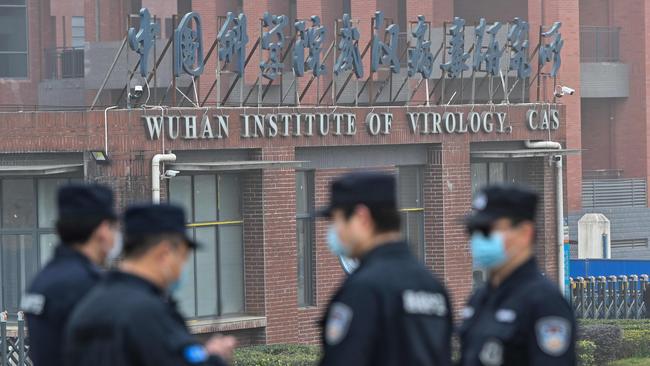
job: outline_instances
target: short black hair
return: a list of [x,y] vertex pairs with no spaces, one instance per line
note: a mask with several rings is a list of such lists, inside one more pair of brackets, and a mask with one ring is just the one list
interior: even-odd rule
[[128,259],[136,259],[141,257],[154,247],[166,240],[170,242],[175,247],[187,242],[186,241],[182,234],[175,233],[162,233],[150,235],[144,234],[125,236],[122,254],[122,257]]
[[[368,208],[375,226],[375,233],[380,234],[390,232],[399,231],[401,227],[401,218],[397,208],[383,205],[362,204]],[[357,206],[358,205],[350,205],[348,206],[338,207],[343,210],[343,212],[346,219],[349,219],[353,214]]]
[[116,223],[117,220],[113,218],[104,216],[91,215],[89,216],[74,217],[68,216],[60,217],[56,223],[56,231],[63,245],[69,246],[73,245],[84,244],[89,240],[95,231],[103,222],[107,221],[111,224]]

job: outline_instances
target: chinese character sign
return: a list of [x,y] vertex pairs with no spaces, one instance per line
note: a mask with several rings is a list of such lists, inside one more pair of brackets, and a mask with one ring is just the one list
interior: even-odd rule
[[415,47],[408,50],[408,76],[413,77],[416,73],[420,73],[422,78],[428,79],[431,75],[433,68],[433,56],[431,53],[431,44],[430,40],[425,40],[425,36],[428,31],[428,26],[425,21],[425,17],[422,15],[418,15],[418,20],[417,25],[411,33],[416,42]]
[[195,12],[190,12],[183,17],[174,33],[174,54],[175,58],[174,69],[174,75],[177,77],[184,73],[188,74],[194,77],[201,75],[204,68],[203,49],[201,25],[201,19],[199,14]]
[[340,52],[334,66],[334,73],[337,75],[344,71],[353,70],[357,78],[362,78],[364,73],[363,66],[358,46],[358,42],[360,38],[360,33],[356,27],[352,26],[352,22],[349,14],[343,14],[342,27],[339,33],[339,38],[337,47]]
[[247,28],[247,17],[241,12],[236,18],[232,12],[228,12],[226,19],[217,36],[219,43],[218,54],[219,60],[228,64],[234,60],[235,64],[235,73],[240,76],[243,75],[245,63],[245,52],[248,41]]
[[531,76],[532,70],[528,58],[529,43],[527,39],[529,28],[528,22],[520,19],[521,18],[515,18],[510,28],[507,38],[511,45],[510,66],[509,70],[516,70],[518,78],[523,79]]
[[553,37],[553,41],[549,44],[544,44],[540,45],[539,56],[539,65],[540,71],[544,65],[552,60],[553,65],[549,76],[556,77],[561,65],[561,51],[564,41],[559,30],[561,27],[561,22],[555,22],[549,31],[541,33],[543,39],[549,38]]
[[483,63],[486,65],[485,70],[490,76],[498,76],[500,71],[500,61],[504,51],[505,51],[505,47],[501,48],[497,39],[498,33],[502,26],[501,22],[496,22],[486,30],[489,36],[490,34],[490,40],[486,50],[482,51],[483,40],[487,25],[485,19],[481,17],[479,25],[475,28],[475,39],[473,67],[473,71],[480,71]]
[[448,52],[450,56],[450,60],[440,66],[443,71],[446,72],[449,77],[454,78],[462,77],[462,72],[468,70],[469,66],[465,63],[470,57],[469,53],[466,53],[464,49],[464,34],[465,20],[456,16],[449,30],[449,36],[451,36],[450,45]]
[[269,28],[269,30],[263,32],[261,40],[261,46],[263,50],[269,50],[268,59],[261,62],[260,65],[262,76],[270,80],[275,80],[276,77],[281,74],[283,68],[282,59],[282,52],[285,41],[284,29],[288,24],[288,19],[286,15],[280,15],[278,16],[265,12],[262,20],[264,28]]
[[140,10],[140,27],[136,34],[135,28],[130,28],[128,31],[128,39],[130,48],[140,54],[140,73],[142,77],[146,77],[148,70],[148,56],[155,40],[160,33],[160,26],[153,21],[149,11],[146,7]]
[[[293,64],[293,70],[297,76],[304,76],[305,68],[312,71],[314,77],[319,77],[325,73],[325,66],[321,60],[322,45],[325,40],[326,34],[326,28],[321,25],[320,17],[314,15],[311,18],[311,27],[307,29],[305,21],[297,21],[294,25],[297,32],[298,36],[294,49]],[[307,60],[305,60],[305,49],[309,50]]]
[[385,29],[385,33],[389,38],[388,44],[383,41],[383,35],[384,13],[380,11],[375,12],[374,25],[374,34],[372,39],[371,62],[371,71],[375,73],[378,69],[380,64],[383,65],[389,66],[393,73],[399,73],[400,69],[399,57],[397,53],[399,29],[398,24],[392,24]]

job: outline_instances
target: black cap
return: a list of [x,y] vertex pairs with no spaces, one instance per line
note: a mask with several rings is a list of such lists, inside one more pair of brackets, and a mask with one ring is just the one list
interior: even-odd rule
[[333,209],[341,207],[347,207],[358,204],[363,204],[381,207],[396,208],[396,185],[394,176],[385,173],[375,172],[357,172],[343,175],[335,180],[331,185],[330,190],[330,204],[326,207],[317,212],[317,216],[330,217]]
[[95,184],[72,184],[63,186],[59,189],[57,197],[58,213],[58,218],[72,218],[97,217],[101,219],[106,219],[117,220],[117,215],[114,209],[114,200],[112,190],[106,186]]
[[186,221],[184,212],[182,208],[178,206],[167,204],[142,204],[130,206],[124,213],[124,231],[125,237],[137,237],[164,234],[180,234],[187,243],[190,248],[197,248],[198,244],[191,239],[187,235]]
[[520,186],[512,185],[493,185],[482,189],[476,196],[472,205],[473,213],[466,217],[465,224],[470,231],[488,228],[495,221],[502,218],[509,218],[515,220],[527,220],[534,221],[535,217],[538,199],[538,195],[534,192]]

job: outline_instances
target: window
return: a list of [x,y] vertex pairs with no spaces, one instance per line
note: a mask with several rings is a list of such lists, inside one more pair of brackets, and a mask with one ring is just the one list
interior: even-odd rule
[[28,45],[27,8],[24,0],[0,0],[0,78],[28,78]]
[[235,174],[208,174],[204,175],[178,176],[169,182],[170,201],[183,207],[186,213],[189,235],[203,246],[192,254],[185,267],[179,297],[181,311],[186,317],[195,318],[236,314],[241,314],[245,312],[244,291],[243,223],[241,208],[240,176]]
[[0,294],[0,308],[14,314],[18,311],[18,307],[22,294],[29,285],[37,271],[51,258],[58,241],[55,231],[56,209],[56,195],[59,187],[70,182],[70,178],[1,178],[0,183],[0,276],[2,287]]
[[398,204],[400,209],[402,225],[402,231],[414,255],[420,260],[424,261],[424,215],[423,192],[423,168],[420,166],[404,166],[399,168],[398,173]]
[[313,218],[314,206],[314,181],[313,172],[307,171],[296,171],[296,222],[298,273],[298,304],[302,307],[315,305],[314,292],[314,247],[313,243],[314,231],[314,222]]
[[83,48],[85,43],[85,20],[83,16],[73,16],[71,22],[72,30],[71,28],[72,42],[72,47],[77,48]]

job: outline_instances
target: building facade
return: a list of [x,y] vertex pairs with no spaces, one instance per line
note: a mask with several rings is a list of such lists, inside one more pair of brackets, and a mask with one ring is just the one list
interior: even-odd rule
[[[313,220],[313,210],[326,204],[330,180],[345,172],[363,169],[382,170],[396,175],[403,231],[415,255],[449,286],[456,311],[485,275],[473,270],[462,218],[469,212],[473,193],[486,183],[513,182],[529,185],[541,194],[536,251],[543,271],[553,280],[558,277],[557,156],[564,157],[563,206],[566,213],[580,212],[583,193],[579,94],[558,99],[555,86],[580,86],[579,1],[500,1],[492,7],[468,1],[286,1],[88,1],[67,11],[65,0],[12,0],[0,6],[11,10],[12,17],[23,19],[28,36],[18,52],[0,41],[0,57],[25,57],[25,63],[4,62],[0,72],[0,192],[2,284],[1,306],[17,312],[22,290],[57,245],[53,229],[54,197],[58,185],[78,179],[108,184],[116,191],[118,208],[152,199],[159,181],[161,200],[182,204],[188,215],[188,231],[206,247],[192,256],[180,297],[181,309],[195,333],[225,332],[237,335],[242,343],[318,342],[318,323],[330,297],[345,275],[338,259],[328,252],[325,240],[328,222]],[[186,71],[174,78],[172,68],[178,60],[171,40],[184,14],[192,10],[201,16],[204,73],[191,78]],[[314,14],[327,29],[320,55],[325,73],[317,79],[309,69],[300,77],[292,66],[297,42],[295,20],[305,20],[307,28],[315,26]],[[218,58],[223,41],[217,42],[228,11],[246,14],[248,42],[243,48],[242,65]],[[161,35],[151,46],[144,77],[140,74],[138,54],[129,48],[127,28],[141,29],[140,7],[147,7]],[[473,49],[482,17],[489,26],[500,20],[504,27],[492,37],[486,33],[479,49],[486,55],[492,40],[505,56],[489,73],[485,61],[472,73]],[[287,15],[282,45],[275,67],[279,74],[273,79],[260,66],[275,51],[260,36],[283,21],[263,14]],[[550,46],[553,38],[541,39],[540,27],[549,32],[554,21],[560,21],[564,44],[561,63],[551,57],[543,70],[538,67],[539,46]],[[520,41],[529,40],[530,74],[512,65],[518,47],[508,34],[520,21],[529,24]],[[359,48],[358,64],[337,74],[333,73],[344,50],[339,32],[354,25],[359,33],[346,45]],[[429,41],[430,76],[408,75],[414,50],[422,50],[420,41]],[[395,60],[374,68],[375,40],[381,40],[388,50],[395,39]],[[454,76],[452,61],[460,54],[469,68]],[[14,26],[3,28],[11,42],[23,33]],[[533,141],[560,142],[562,149],[551,150]],[[152,164],[158,154],[174,154],[159,167]],[[427,34],[418,39],[416,28],[423,23]],[[465,19],[465,27],[454,26],[454,17]],[[378,10],[383,11],[383,25],[376,27]],[[354,66],[364,67],[364,75],[356,78]],[[549,75],[555,63],[560,67],[556,77]],[[390,24],[399,28],[391,39]],[[80,32],[84,34],[83,48],[78,44]],[[348,25],[342,14],[352,14]],[[465,45],[457,47],[462,33]],[[0,8],[0,17],[10,14]]]

